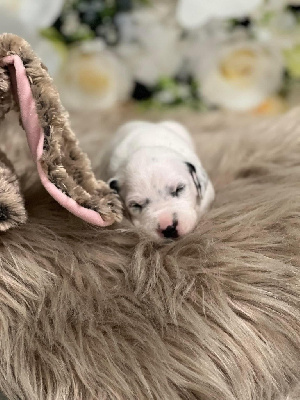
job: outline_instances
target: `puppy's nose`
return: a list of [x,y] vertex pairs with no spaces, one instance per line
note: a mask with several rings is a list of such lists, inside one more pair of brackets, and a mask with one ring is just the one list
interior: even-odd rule
[[165,238],[178,238],[178,232],[176,228],[177,224],[174,223],[173,225],[169,225],[165,230],[162,230],[162,234],[163,234]]

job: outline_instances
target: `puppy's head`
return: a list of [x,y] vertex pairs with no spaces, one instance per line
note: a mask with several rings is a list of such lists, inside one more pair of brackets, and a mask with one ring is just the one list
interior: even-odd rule
[[177,238],[191,231],[195,226],[200,216],[212,201],[214,196],[213,189],[203,169],[199,175],[195,165],[182,159],[176,153],[155,148],[151,152],[148,148],[140,150],[134,154],[118,175],[109,181],[110,187],[117,191],[124,203],[127,215],[134,225],[139,227],[152,236],[158,238]]

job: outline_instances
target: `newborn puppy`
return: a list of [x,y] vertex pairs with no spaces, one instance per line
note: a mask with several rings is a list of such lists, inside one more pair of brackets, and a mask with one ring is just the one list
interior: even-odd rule
[[135,121],[123,125],[118,131],[110,147],[108,168],[107,173],[110,187],[118,193],[124,203],[126,214],[133,224],[140,227],[152,236],[163,238],[177,238],[187,233],[193,229],[200,217],[208,208],[214,198],[214,189],[194,150],[193,144],[189,134],[185,128],[177,122],[169,121],[158,123]]

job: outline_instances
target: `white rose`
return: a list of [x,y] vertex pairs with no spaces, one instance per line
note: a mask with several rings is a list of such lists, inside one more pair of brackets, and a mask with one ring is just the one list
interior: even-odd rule
[[[49,27],[56,19],[59,15],[64,4],[64,0],[1,0],[0,5],[0,26],[2,30],[2,22],[5,22],[6,17],[13,17],[18,20],[27,27],[27,30],[36,31],[41,28]],[[11,28],[19,29],[15,26]],[[10,31],[12,33],[19,33]]]
[[118,53],[132,71],[134,79],[147,85],[152,85],[156,83],[160,77],[167,76],[173,76],[178,70],[182,61],[182,55],[179,41],[180,35],[180,31],[174,19],[168,14],[169,8],[162,5],[136,10],[129,14],[125,13],[118,16],[117,21],[120,31],[121,42],[117,48]]
[[176,13],[178,22],[185,28],[192,29],[200,26],[213,19],[241,18],[246,16],[260,5],[263,0],[179,0]]
[[54,76],[62,63],[64,50],[63,45],[60,46],[42,37],[41,36],[38,31],[35,31],[30,28],[21,21],[14,17],[15,16],[7,15],[4,19],[4,15],[0,15],[0,21],[1,33],[13,33],[18,35],[26,40],[31,46],[36,53],[47,67],[49,71],[50,75]]
[[112,106],[116,103],[128,99],[132,88],[132,80],[128,71],[115,54],[108,50],[102,42],[98,40],[94,40],[72,48],[69,53],[66,61],[56,81],[60,92],[62,101],[66,108],[75,110],[86,109],[90,110],[95,109],[106,109]]
[[[213,20],[198,28],[190,31],[186,33],[183,44],[183,57],[185,61],[183,67],[186,72],[190,74],[199,74],[198,70],[200,65],[202,71],[207,68],[210,68],[213,61],[210,59],[216,57],[216,49],[220,47],[220,43],[223,43],[227,41],[229,37],[228,26],[227,21]],[[238,37],[238,40],[243,40],[247,37],[244,31],[239,30],[233,35]]]
[[281,53],[276,49],[271,46],[264,46],[263,44],[248,40],[235,43],[226,43],[217,47],[211,51],[211,54],[207,54],[205,65],[201,65],[201,58],[195,69],[195,74],[199,81],[201,93],[207,103],[223,107],[229,109],[242,111],[251,109],[258,106],[268,97],[278,91],[282,83],[283,69],[283,64]]

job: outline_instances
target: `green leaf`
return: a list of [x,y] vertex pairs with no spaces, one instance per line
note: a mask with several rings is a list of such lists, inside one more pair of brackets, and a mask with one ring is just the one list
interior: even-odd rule
[[285,50],[284,53],[285,58],[286,62],[286,67],[288,72],[291,76],[291,77],[296,79],[300,79],[300,44],[298,44],[292,48]]
[[64,42],[64,38],[62,34],[54,27],[50,27],[48,28],[42,29],[40,32],[43,37],[51,41],[56,42],[54,41]]

